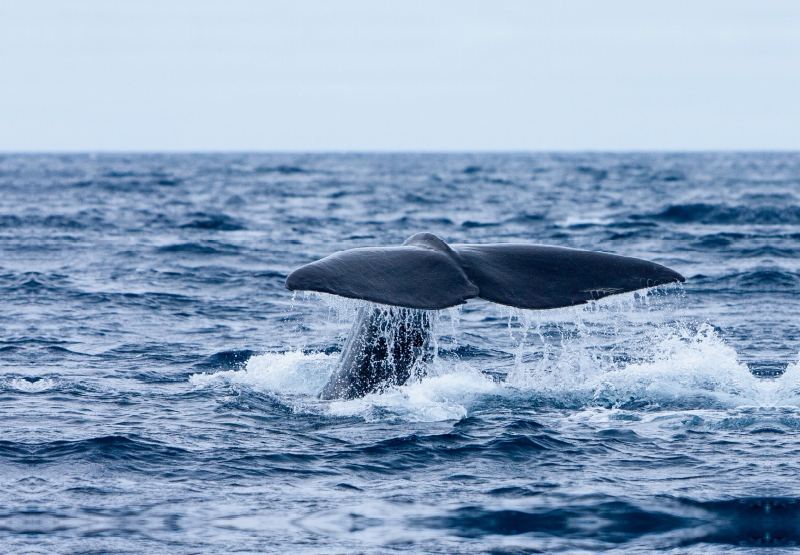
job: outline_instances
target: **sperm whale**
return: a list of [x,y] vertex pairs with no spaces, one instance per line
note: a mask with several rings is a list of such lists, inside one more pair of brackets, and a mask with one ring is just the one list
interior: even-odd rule
[[476,297],[500,304],[525,309],[550,309],[581,304],[607,296],[685,280],[678,272],[653,262],[608,253],[534,244],[448,244],[435,234],[418,233],[408,238],[401,246],[356,248],[338,252],[301,267],[289,274],[284,285],[291,291],[317,291],[379,304],[361,308],[345,344],[335,371],[320,394],[321,399],[352,399],[404,384],[411,378],[424,376],[425,364],[433,358],[431,335],[432,311],[456,306]]

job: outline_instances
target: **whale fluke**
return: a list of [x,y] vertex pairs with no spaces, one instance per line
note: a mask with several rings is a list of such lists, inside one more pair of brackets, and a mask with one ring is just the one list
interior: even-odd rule
[[549,309],[581,304],[610,295],[685,280],[680,274],[659,264],[639,259],[606,253],[551,246],[522,244],[456,245],[450,246],[432,233],[417,233],[399,247],[358,248],[339,252],[297,269],[288,276],[285,286],[291,290],[309,290],[407,308],[437,310],[465,303],[469,298],[480,297],[493,302],[525,309]]
[[291,273],[286,280],[286,287],[291,290],[305,290],[329,293],[345,297],[407,308],[426,309],[442,309],[461,304],[478,295],[478,287],[472,283],[451,253],[420,244],[407,243],[402,246],[394,247],[360,248],[339,252],[302,267]]
[[516,244],[497,244],[493,245],[452,245],[459,257],[462,267],[469,278],[479,289],[479,297],[496,303],[524,309],[551,309],[581,304],[607,296],[685,280],[680,274],[666,267],[649,261],[606,253],[551,246]]
[[462,304],[475,297],[524,309],[549,309],[581,304],[610,295],[685,280],[677,272],[653,262],[606,253],[528,244],[449,245],[432,233],[417,233],[397,247],[358,248],[336,253],[295,270],[286,279],[287,289],[318,291],[391,306],[361,308],[334,373],[320,395],[321,399],[350,399],[402,385],[413,376],[425,376],[425,363],[432,358],[431,311]]

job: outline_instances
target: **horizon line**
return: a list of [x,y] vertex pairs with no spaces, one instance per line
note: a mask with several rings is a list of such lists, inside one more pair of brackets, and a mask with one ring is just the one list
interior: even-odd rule
[[136,154],[145,155],[168,154],[204,155],[244,154],[322,155],[454,155],[477,154],[789,154],[800,153],[800,149],[769,149],[762,149],[594,149],[560,149],[548,150],[524,149],[502,150],[498,149],[454,150],[429,150],[425,149],[417,150],[405,149],[391,150],[377,149],[373,150],[343,149],[280,150],[222,149],[171,149],[159,150],[139,149],[121,150],[112,149],[26,150],[0,150],[0,156],[25,155],[129,155]]

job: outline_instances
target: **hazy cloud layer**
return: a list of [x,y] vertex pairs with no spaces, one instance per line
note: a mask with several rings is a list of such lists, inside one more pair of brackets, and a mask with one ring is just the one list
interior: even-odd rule
[[76,0],[69,1],[0,1],[0,150],[605,150],[800,149],[800,3],[792,1],[514,1],[499,2],[439,1],[154,1],[120,2]]

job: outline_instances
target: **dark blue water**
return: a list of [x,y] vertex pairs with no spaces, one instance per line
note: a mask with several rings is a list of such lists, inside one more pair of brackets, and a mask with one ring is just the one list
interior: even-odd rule
[[[695,553],[795,549],[800,539],[800,154],[618,155],[3,155],[0,168],[0,553],[503,553],[607,551]],[[331,371],[359,303],[285,291],[283,278],[298,266],[346,247],[397,244],[418,231],[430,231],[451,242],[534,242],[607,251],[654,260],[684,273],[686,284],[555,311],[517,311],[478,300],[436,315],[437,356],[424,380],[362,400],[327,402],[315,398]]]

